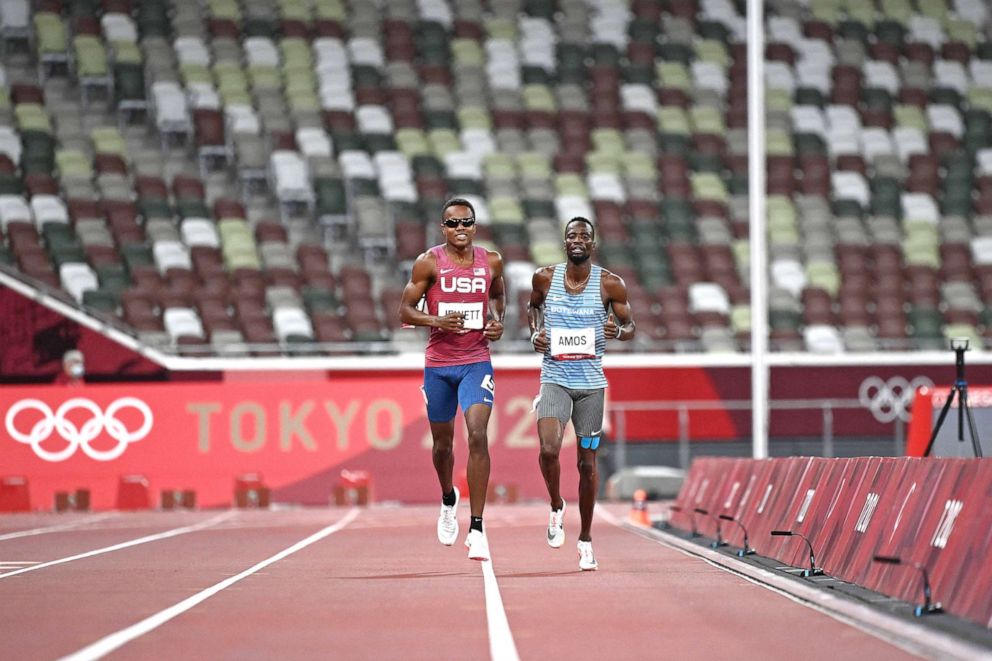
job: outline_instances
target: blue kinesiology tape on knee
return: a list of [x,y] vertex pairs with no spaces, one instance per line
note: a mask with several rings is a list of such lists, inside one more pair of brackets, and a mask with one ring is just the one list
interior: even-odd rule
[[600,442],[600,436],[594,436],[590,437],[581,437],[580,442],[580,446],[585,449],[597,450]]

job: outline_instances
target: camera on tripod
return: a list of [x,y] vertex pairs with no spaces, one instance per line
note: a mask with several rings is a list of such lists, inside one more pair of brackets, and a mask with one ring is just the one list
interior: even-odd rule
[[959,400],[958,409],[958,428],[957,438],[959,442],[964,442],[964,428],[966,419],[969,431],[972,448],[975,457],[983,457],[981,445],[973,414],[968,403],[967,382],[964,377],[964,353],[968,351],[970,342],[968,337],[955,337],[950,339],[950,344],[956,355],[956,378],[954,384],[948,393],[947,399],[936,422],[924,456],[930,456],[935,441],[956,394]]

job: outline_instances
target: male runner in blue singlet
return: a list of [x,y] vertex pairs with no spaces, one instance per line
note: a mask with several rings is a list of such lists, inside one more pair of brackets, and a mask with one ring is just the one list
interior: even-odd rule
[[567,259],[565,263],[540,268],[534,273],[528,311],[532,343],[536,352],[543,354],[540,394],[537,403],[538,431],[540,442],[540,467],[549,492],[551,510],[546,540],[552,548],[560,548],[564,542],[563,522],[565,503],[560,494],[560,453],[564,429],[571,418],[578,442],[579,500],[581,527],[577,546],[581,571],[595,570],[598,566],[591,544],[591,526],[598,484],[596,454],[602,434],[606,380],[601,364],[607,339],[630,340],[636,331],[623,279],[591,262],[595,244],[595,228],[589,220],[576,216],[566,224],[564,242]]
[[[453,483],[454,452],[453,448],[454,422],[457,406],[462,408],[468,434],[467,477],[471,510],[470,529],[465,541],[470,559],[490,560],[488,541],[483,528],[483,515],[490,471],[487,428],[495,396],[495,384],[488,343],[501,339],[505,300],[502,257],[497,253],[472,244],[476,229],[475,211],[471,203],[463,198],[454,198],[446,202],[442,210],[441,230],[446,242],[433,247],[418,257],[414,264],[410,280],[403,292],[398,314],[404,324],[431,327],[426,353],[423,391],[433,440],[433,462],[441,488],[442,500],[437,527],[438,540],[445,545],[452,545],[458,536],[457,508],[460,495]],[[424,311],[417,308],[422,297],[426,303]]]

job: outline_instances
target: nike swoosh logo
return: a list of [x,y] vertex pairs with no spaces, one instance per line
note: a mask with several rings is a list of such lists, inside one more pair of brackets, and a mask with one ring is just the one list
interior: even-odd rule
[[549,529],[547,532],[547,539],[550,541],[554,541],[555,537],[555,532]]
[[549,298],[550,300],[555,302],[563,300],[562,299],[562,298],[558,296],[550,296]]
[[455,270],[454,268],[449,268],[447,269],[441,269],[440,272],[441,274],[445,274]]
[[493,400],[484,398],[483,401],[486,403],[493,403]]

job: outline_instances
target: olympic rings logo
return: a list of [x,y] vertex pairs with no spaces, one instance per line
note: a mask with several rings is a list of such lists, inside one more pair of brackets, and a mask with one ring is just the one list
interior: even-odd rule
[[917,390],[922,387],[933,387],[933,382],[927,377],[916,377],[911,381],[903,377],[898,376],[885,380],[877,376],[873,376],[865,379],[861,384],[859,390],[859,400],[862,406],[870,410],[876,420],[882,423],[894,422],[897,418],[907,422],[913,398]]
[[[104,411],[90,399],[78,397],[67,400],[54,411],[43,401],[36,399],[24,399],[12,405],[5,415],[5,429],[14,440],[31,446],[37,457],[50,462],[60,462],[70,458],[79,448],[92,459],[99,461],[111,461],[121,456],[130,443],[139,441],[146,437],[152,428],[154,418],[150,407],[143,401],[134,397],[123,397],[114,401]],[[128,408],[135,409],[141,414],[142,422],[135,430],[130,430],[117,415],[120,411]],[[27,431],[20,429],[17,424],[17,418],[23,411],[38,411],[43,416]],[[59,451],[52,451],[42,447],[42,443],[55,432],[69,444]],[[89,444],[104,432],[118,443],[108,450],[98,450]],[[90,415],[80,426],[68,418],[68,414],[79,408]]]

